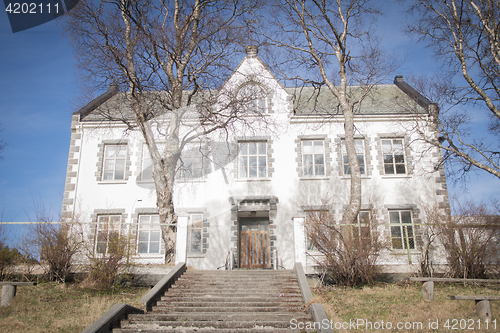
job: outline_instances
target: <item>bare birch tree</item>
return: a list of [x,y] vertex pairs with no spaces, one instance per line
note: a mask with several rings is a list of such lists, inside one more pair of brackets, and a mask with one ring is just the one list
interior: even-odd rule
[[[492,0],[413,0],[408,12],[416,18],[408,26],[407,31],[433,47],[436,58],[444,64],[445,74],[441,79],[428,80],[419,85],[421,91],[439,102],[440,114],[435,119],[439,134],[438,138],[420,133],[425,141],[444,150],[446,159],[460,161],[463,172],[471,170],[485,170],[500,179],[500,148],[498,139],[500,123],[500,2]],[[484,117],[486,113],[490,119],[484,127],[482,133],[470,132],[470,124],[474,117]],[[489,140],[483,135],[489,131],[498,137]]]
[[[132,129],[139,129],[149,150],[153,166],[153,174],[162,233],[166,248],[165,262],[170,262],[174,259],[176,218],[173,201],[173,186],[177,163],[186,144],[215,131],[225,129],[238,118],[240,109],[226,105],[222,110],[213,108],[214,100],[210,89],[220,85],[222,76],[228,73],[227,68],[232,67],[231,57],[238,49],[237,41],[243,39],[241,20],[246,12],[251,12],[257,4],[233,0],[166,0],[162,1],[142,0],[112,0],[96,3],[90,0],[81,0],[71,14],[66,27],[74,43],[78,63],[88,82],[98,84],[115,82],[127,92],[124,102],[133,112],[132,121],[113,112],[105,114],[112,120],[122,120]],[[164,120],[161,125],[164,136],[161,143],[155,135],[157,129],[151,120],[159,116]],[[186,130],[186,121],[191,124]]]
[[[355,222],[361,206],[361,174],[354,141],[355,125],[355,116],[359,111],[360,102],[370,93],[375,84],[379,83],[395,69],[396,63],[381,50],[373,34],[372,24],[377,16],[381,14],[376,6],[377,2],[358,0],[341,1],[337,0],[281,0],[274,24],[278,31],[278,37],[266,35],[272,44],[285,50],[291,55],[285,61],[286,67],[293,63],[310,73],[316,74],[316,77],[297,76],[293,78],[315,86],[326,86],[338,102],[338,108],[344,119],[345,143],[351,174],[349,204],[342,217],[342,225]],[[331,110],[331,115],[337,114],[337,110]]]

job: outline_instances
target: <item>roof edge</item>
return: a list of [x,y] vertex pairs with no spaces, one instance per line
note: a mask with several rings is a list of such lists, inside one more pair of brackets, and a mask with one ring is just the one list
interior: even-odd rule
[[432,102],[416,90],[407,83],[404,80],[402,75],[397,75],[394,79],[394,84],[401,90],[411,98],[415,100],[419,105],[427,110],[436,105],[437,104]]
[[79,110],[73,114],[78,115],[80,115],[82,119],[83,118],[90,114],[93,111],[102,104],[104,103],[119,92],[118,84],[112,83],[109,85],[109,89],[106,92],[94,99]]

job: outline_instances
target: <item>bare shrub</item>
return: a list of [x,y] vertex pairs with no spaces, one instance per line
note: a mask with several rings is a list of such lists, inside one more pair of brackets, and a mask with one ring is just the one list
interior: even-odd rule
[[65,282],[69,279],[73,269],[73,258],[82,248],[83,242],[83,238],[79,224],[75,223],[53,224],[49,222],[41,222],[33,225],[30,231],[24,240],[22,248],[25,255],[32,258],[40,258],[40,265],[43,269],[49,280]]
[[87,283],[97,289],[109,289],[117,282],[117,278],[122,268],[129,264],[129,260],[133,252],[133,238],[126,235],[120,235],[118,232],[100,233],[100,243],[106,245],[100,248],[92,246],[88,251],[89,266],[87,267],[88,271],[88,276],[86,282]]
[[462,278],[486,278],[490,268],[498,268],[500,264],[500,215],[484,204],[467,203],[459,205],[455,211],[459,214],[452,218],[443,221],[437,225],[440,240],[443,245],[448,260],[450,276]]
[[376,272],[376,262],[379,252],[382,247],[378,236],[377,226],[371,212],[361,212],[359,216],[356,224],[348,225],[337,225],[332,212],[326,209],[316,211],[309,213],[306,222],[306,232],[311,246],[321,253],[320,265],[325,269],[326,276],[335,283],[346,286],[353,286],[373,283]]
[[423,227],[420,228],[422,243],[420,260],[419,261],[419,268],[418,275],[424,277],[432,277],[435,272],[434,262],[439,251],[439,246],[438,242],[441,236],[441,231],[439,227],[444,221],[450,220],[450,214],[434,205],[434,206],[425,207],[426,218]]

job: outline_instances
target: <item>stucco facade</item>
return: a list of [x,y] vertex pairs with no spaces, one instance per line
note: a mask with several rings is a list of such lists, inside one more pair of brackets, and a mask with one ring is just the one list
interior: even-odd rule
[[[229,137],[213,135],[186,148],[174,187],[174,204],[178,218],[176,260],[198,269],[215,269],[224,265],[228,257],[233,267],[262,268],[284,267],[291,270],[295,262],[302,262],[308,272],[313,272],[319,253],[308,247],[304,226],[308,211],[324,208],[325,202],[339,220],[348,202],[350,177],[343,150],[343,120],[331,95],[325,88],[319,92],[308,88],[284,88],[253,52],[248,54],[219,92],[241,90],[251,84],[264,93],[254,104],[261,114],[258,118],[249,114],[245,126],[236,124]],[[422,243],[420,223],[426,221],[424,206],[435,205],[447,210],[448,202],[444,169],[437,167],[441,153],[417,140],[413,131],[418,111],[421,126],[428,126],[432,104],[416,93],[398,76],[394,84],[377,85],[359,107],[355,117],[359,159],[362,163],[362,210],[370,212],[380,225],[381,237],[387,238],[393,247],[382,253],[378,263],[388,271],[412,271],[419,258]],[[134,233],[138,249],[135,259],[139,263],[162,264],[165,250],[157,226],[156,196],[148,162],[148,153],[140,133],[129,130],[121,121],[104,121],[98,112],[104,108],[120,108],[119,94],[113,86],[108,92],[73,116],[69,159],[62,217],[68,220],[77,213],[86,225],[86,235],[97,252],[102,250],[102,224],[119,223],[118,229]],[[404,236],[398,241],[398,231],[387,223],[412,223],[410,242]]]

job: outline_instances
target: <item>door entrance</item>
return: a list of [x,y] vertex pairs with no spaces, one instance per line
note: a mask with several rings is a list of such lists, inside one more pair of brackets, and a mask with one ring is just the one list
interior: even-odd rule
[[254,218],[240,218],[239,223],[239,248],[240,254],[239,258],[240,268],[271,268],[269,233],[269,219],[266,217],[256,217]]

